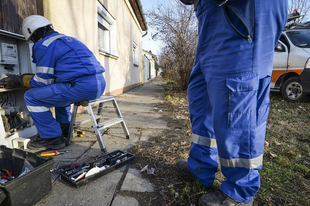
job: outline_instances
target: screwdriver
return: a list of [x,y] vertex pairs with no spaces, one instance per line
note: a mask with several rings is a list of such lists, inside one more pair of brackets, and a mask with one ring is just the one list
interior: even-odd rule
[[84,131],[79,130],[75,131],[77,132],[77,137],[83,137],[85,133]]
[[43,152],[42,151],[41,156],[58,156],[59,155],[68,153],[68,151],[51,151],[47,152]]

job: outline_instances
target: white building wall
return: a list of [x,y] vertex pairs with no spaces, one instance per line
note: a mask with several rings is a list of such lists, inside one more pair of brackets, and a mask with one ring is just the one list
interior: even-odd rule
[[[144,80],[147,81],[156,77],[156,75],[155,62],[153,58],[153,54],[150,52],[145,50],[141,51],[143,52],[144,60],[145,60],[144,63],[144,73],[148,73],[147,74],[147,79]],[[145,77],[146,75],[146,74],[144,75]]]
[[[114,95],[119,94],[126,90],[141,84],[142,82],[142,31],[135,17],[128,1],[129,0],[100,0],[101,3],[115,21],[113,27],[112,38],[115,40],[112,42],[113,48],[110,54],[99,52],[98,35],[98,23],[97,0],[52,0],[54,1],[44,0],[44,12],[46,17],[53,23],[55,30],[60,32],[77,38],[88,46],[106,70],[104,75],[106,79],[106,88],[105,93]],[[133,46],[134,42],[137,46],[138,65],[133,65]]]

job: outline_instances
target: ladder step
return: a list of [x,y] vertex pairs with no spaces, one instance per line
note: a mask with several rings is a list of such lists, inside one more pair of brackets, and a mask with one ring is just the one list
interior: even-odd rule
[[90,104],[101,103],[111,101],[112,101],[116,98],[113,96],[102,96],[94,100],[90,100],[89,102]]
[[104,122],[101,122],[103,123],[97,125],[98,130],[106,129],[107,128],[116,124],[120,123],[124,121],[123,118],[115,118],[113,119],[108,120]]
[[[83,124],[90,122],[91,122],[91,119],[87,118],[89,119],[85,119],[78,121],[76,121],[74,125],[76,127]],[[100,115],[95,115],[95,118],[96,120],[100,118],[102,116]]]

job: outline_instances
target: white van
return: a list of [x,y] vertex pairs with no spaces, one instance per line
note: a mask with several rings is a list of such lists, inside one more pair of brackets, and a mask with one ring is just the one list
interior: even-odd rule
[[271,91],[280,91],[282,95],[286,100],[291,101],[305,101],[309,100],[310,88],[310,25],[304,24],[300,24],[302,25],[297,25],[292,28],[288,29],[287,28],[283,31],[279,41],[275,49],[274,56],[274,61],[272,75]]

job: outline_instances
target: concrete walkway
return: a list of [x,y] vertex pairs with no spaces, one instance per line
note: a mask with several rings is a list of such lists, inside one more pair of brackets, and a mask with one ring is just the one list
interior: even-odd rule
[[[115,206],[138,206],[139,204],[137,200],[131,197],[121,196],[114,193],[118,190],[140,192],[152,192],[155,190],[148,180],[142,177],[140,171],[130,167],[130,163],[78,188],[72,186],[61,180],[59,174],[52,172],[52,190],[50,194],[42,199],[36,206],[68,206],[70,205],[75,206],[79,205],[88,206],[100,205]],[[157,78],[149,82],[130,91],[116,97],[118,105],[122,113],[130,133],[130,139],[126,139],[125,135],[120,124],[110,128],[111,134],[103,136],[104,142],[108,152],[112,152],[116,150],[126,151],[130,147],[134,146],[137,141],[147,141],[149,136],[159,133],[168,128],[166,123],[162,117],[160,112],[156,109],[156,105],[163,100],[163,90],[161,78]],[[63,149],[70,153],[53,157],[54,161],[54,168],[59,163],[81,161],[97,155],[103,154],[100,148],[94,133],[86,130],[86,134],[82,137],[74,137],[71,145]],[[112,104],[106,105],[103,112],[108,116],[115,114]],[[88,114],[81,114],[78,118],[88,117]]]

